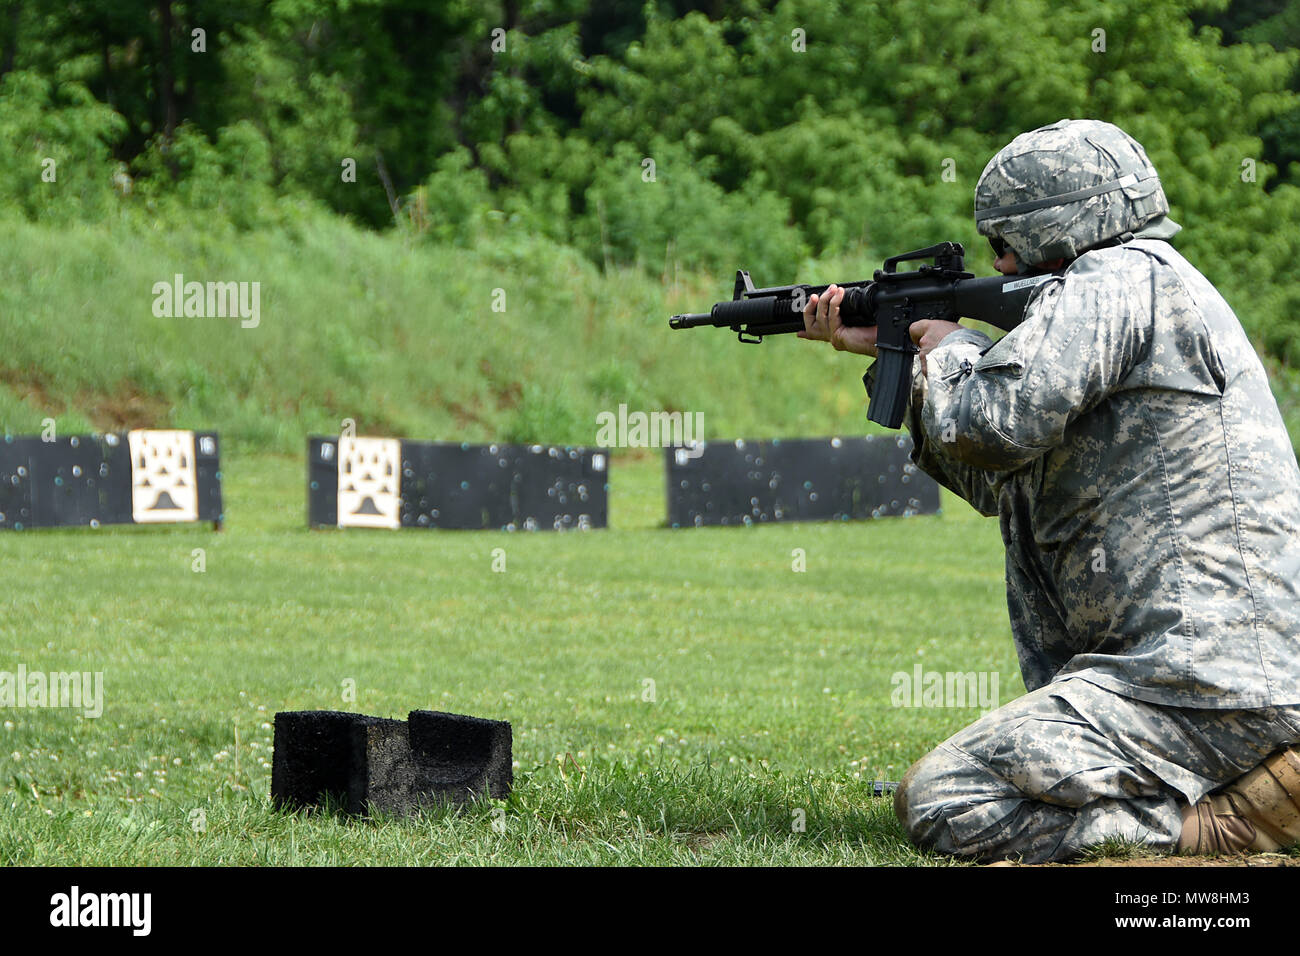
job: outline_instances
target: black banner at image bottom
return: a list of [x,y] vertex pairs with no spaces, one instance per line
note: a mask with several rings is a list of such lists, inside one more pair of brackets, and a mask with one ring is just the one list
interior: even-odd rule
[[1250,865],[1201,864],[1016,867],[956,865],[910,868],[640,868],[202,868],[8,868],[0,872],[0,904],[9,940],[45,937],[80,943],[112,938],[128,946],[147,940],[191,942],[197,937],[256,943],[374,944],[396,933],[451,931],[522,946],[543,928],[560,933],[624,932],[679,934],[690,924],[692,938],[763,938],[784,922],[795,919],[801,937],[885,939],[902,920],[924,919],[927,932],[958,934],[976,929],[984,938],[1023,939],[1026,932],[1069,932],[1072,939],[1194,933],[1227,943],[1252,930],[1280,926],[1294,888],[1293,857],[1280,856]]

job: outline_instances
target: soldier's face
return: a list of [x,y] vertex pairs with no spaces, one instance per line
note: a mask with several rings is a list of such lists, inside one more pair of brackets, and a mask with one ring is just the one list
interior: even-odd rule
[[1000,255],[995,253],[996,256],[993,265],[996,271],[1007,276],[1015,276],[1018,272],[1018,262],[1015,254],[1009,247],[1004,245]]
[[[1007,276],[1014,276],[1018,274],[1019,264],[1015,253],[1005,241],[999,237],[991,237],[990,241],[995,257],[993,265],[996,271]],[[1044,262],[1030,270],[1034,272],[1046,272],[1058,270],[1066,262],[1062,257]]]

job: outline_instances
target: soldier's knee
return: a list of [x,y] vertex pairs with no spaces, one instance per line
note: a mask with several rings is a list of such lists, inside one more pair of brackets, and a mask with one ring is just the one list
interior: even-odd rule
[[937,842],[937,835],[946,822],[947,816],[955,811],[950,800],[944,797],[943,781],[952,779],[951,769],[938,751],[933,751],[914,763],[907,771],[894,795],[894,811],[910,838],[918,847],[929,848]]
[[998,836],[1002,824],[1022,808],[1023,800],[1020,794],[980,763],[951,748],[941,746],[919,760],[908,769],[895,794],[895,812],[912,842],[919,848],[952,855],[982,857],[999,853]]

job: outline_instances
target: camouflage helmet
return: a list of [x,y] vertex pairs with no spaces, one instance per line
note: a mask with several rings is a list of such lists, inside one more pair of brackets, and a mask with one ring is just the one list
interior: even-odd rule
[[1059,257],[1070,260],[1092,248],[1124,240],[1145,227],[1144,234],[1167,239],[1181,228],[1165,218],[1170,208],[1156,172],[1141,145],[1115,125],[1097,120],[1063,120],[1018,136],[990,160],[977,183],[975,194],[975,220],[981,235],[1002,238],[1015,253],[1022,269]]

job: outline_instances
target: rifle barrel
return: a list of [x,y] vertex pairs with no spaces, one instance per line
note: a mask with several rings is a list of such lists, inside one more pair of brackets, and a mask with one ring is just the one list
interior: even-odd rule
[[670,327],[676,329],[691,328],[706,325],[713,325],[712,313],[689,313],[676,315],[670,318]]

